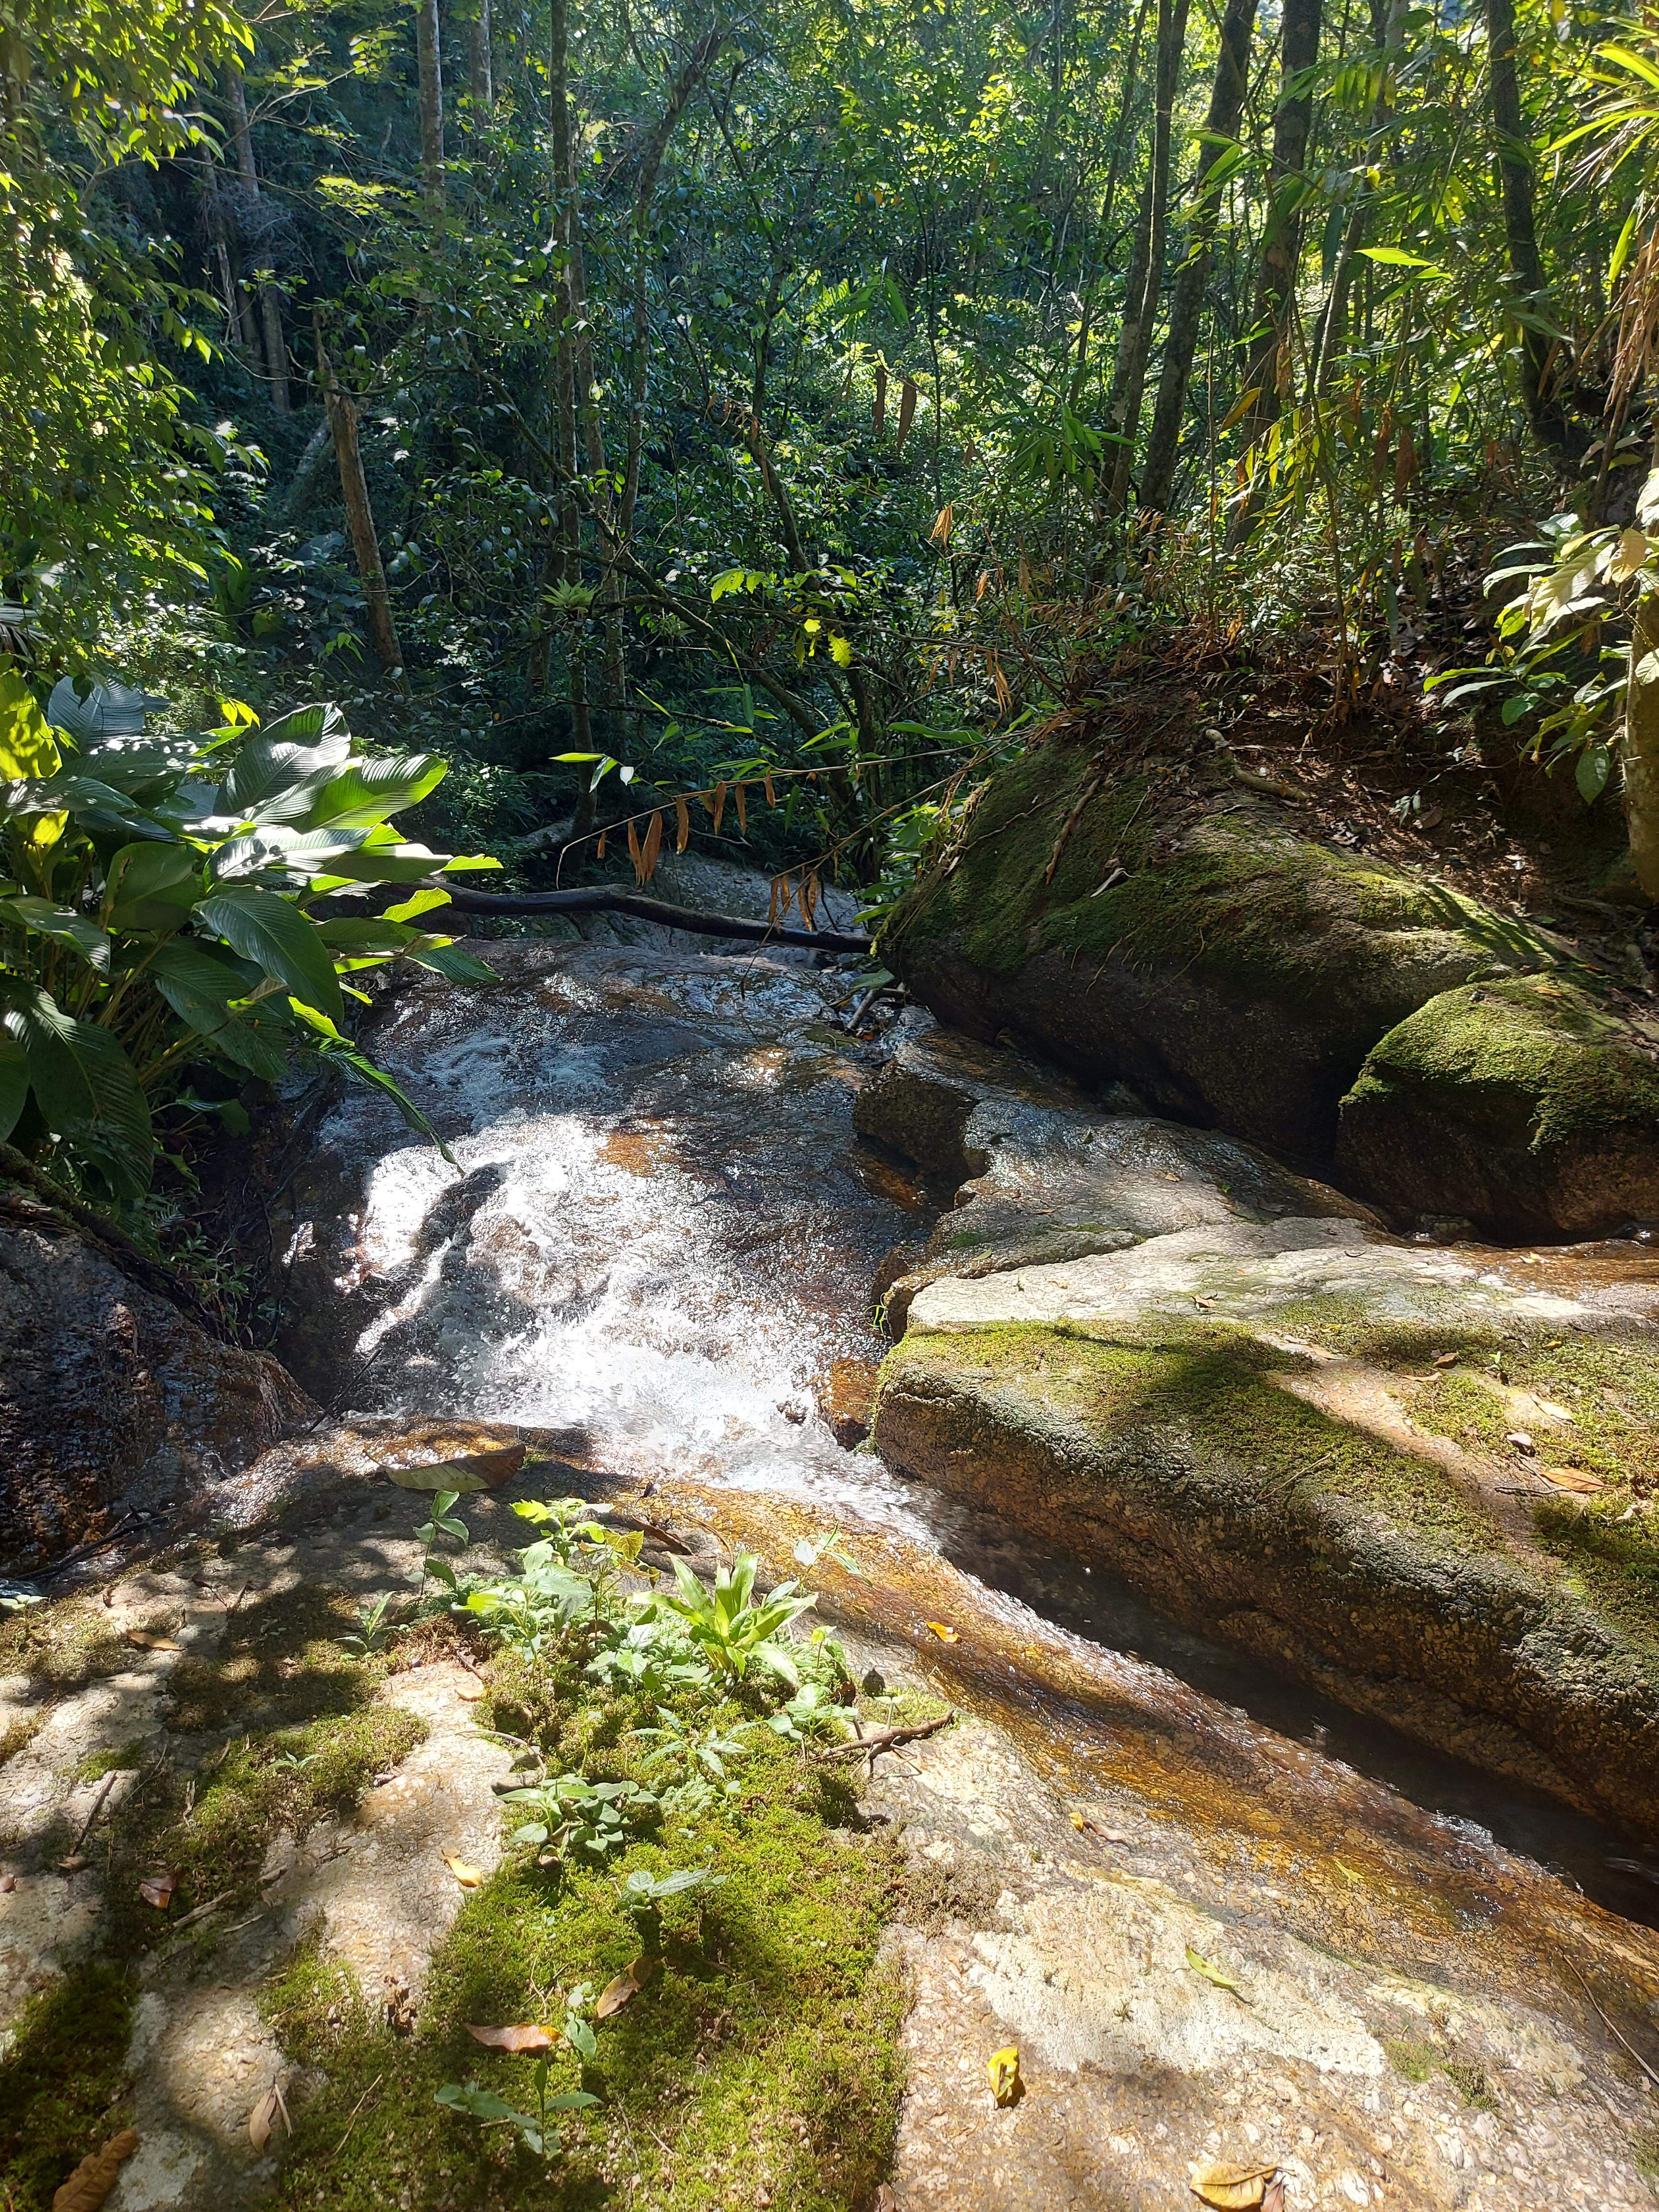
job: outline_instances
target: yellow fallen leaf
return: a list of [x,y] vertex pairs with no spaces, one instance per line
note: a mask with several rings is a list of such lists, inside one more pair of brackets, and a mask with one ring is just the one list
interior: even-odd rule
[[457,1696],[465,1702],[477,1702],[481,1700],[488,1694],[488,1686],[482,1678],[469,1673],[457,1686]]
[[958,1631],[944,1624],[929,1620],[926,1625],[937,1638],[947,1644],[953,1644],[960,1640]]
[[119,2132],[100,2151],[86,2157],[54,2193],[52,2212],[97,2212],[114,2186],[121,2164],[137,2149],[140,2139],[135,2131],[128,2128]]
[[526,2023],[496,2027],[467,2025],[467,2033],[483,2045],[512,2053],[538,2053],[553,2049],[558,2039],[553,2031],[540,2024]]
[[1242,2002],[1248,2004],[1253,2002],[1237,1982],[1221,1968],[1207,1960],[1190,1946],[1187,1946],[1185,1951],[1186,1962],[1190,1968],[1216,1986],[1232,1994]]
[[1010,2045],[996,2051],[988,2062],[987,2069],[990,2079],[994,2098],[997,2105],[1006,2108],[1016,2103],[1024,2091],[1019,2072],[1019,2055],[1018,2047]]
[[484,1878],[483,1871],[451,1851],[444,1850],[441,1854],[441,1858],[459,1884],[465,1888],[476,1888],[481,1886]]
[[1204,2160],[1188,2168],[1192,2189],[1203,2203],[1220,2212],[1251,2212],[1262,2204],[1267,2186],[1277,2171],[1276,2162],[1263,2166],[1248,2166],[1222,2161]]
[[1359,1886],[1363,1878],[1359,1874],[1339,1859],[1334,1859],[1333,1863],[1351,1885]]
[[1606,1486],[1601,1479],[1584,1470],[1569,1467],[1546,1467],[1540,1471],[1555,1486],[1571,1492],[1588,1494],[1601,1491]]
[[125,1641],[141,1650],[173,1652],[178,1651],[180,1648],[177,1642],[164,1634],[138,1627],[131,1627],[125,1631]]
[[163,1911],[167,1910],[178,1885],[178,1876],[171,1871],[163,1871],[145,1877],[139,1882],[139,1893],[144,1901]]

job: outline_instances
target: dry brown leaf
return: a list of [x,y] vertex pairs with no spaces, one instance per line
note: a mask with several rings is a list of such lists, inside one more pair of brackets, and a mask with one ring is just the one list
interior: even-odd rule
[[649,882],[654,876],[662,846],[664,830],[664,822],[661,810],[653,811],[645,837],[641,864],[642,882]]
[[1601,1479],[1585,1470],[1570,1467],[1545,1467],[1540,1470],[1549,1482],[1559,1488],[1585,1494],[1601,1492],[1606,1486]]
[[684,796],[676,796],[674,802],[677,821],[675,851],[682,854],[687,849],[690,830],[689,811]]
[[595,2018],[601,2021],[611,2017],[622,2009],[645,1984],[650,1977],[651,1962],[642,1958],[634,1960],[626,1971],[611,1980],[599,1996],[595,2008]]
[[440,1855],[458,1883],[464,1888],[476,1888],[481,1886],[484,1879],[483,1870],[452,1852],[444,1850]]
[[933,1635],[941,1641],[947,1644],[954,1644],[959,1641],[959,1632],[949,1626],[930,1620],[925,1624]]
[[125,1631],[125,1641],[142,1650],[161,1651],[178,1651],[180,1648],[175,1640],[163,1634],[139,1627],[131,1627]]
[[1252,2212],[1262,2204],[1268,2184],[1277,2171],[1277,2161],[1261,2166],[1245,2166],[1224,2161],[1204,2160],[1188,2169],[1192,2189],[1203,2203],[1220,2212]]
[[248,2130],[250,2140],[256,2152],[263,2153],[269,2145],[279,2116],[290,2134],[291,2129],[279,2084],[274,2079],[269,2089],[254,2107],[249,2118]]
[[486,2047],[514,2053],[538,2053],[551,2050],[559,2039],[553,2031],[539,2024],[526,2023],[501,2027],[467,2026],[467,2033]]
[[728,788],[726,782],[719,781],[714,787],[712,808],[712,823],[714,830],[717,835],[720,828]]
[[1285,2184],[1282,2178],[1275,2178],[1269,2185],[1262,2200],[1261,2212],[1285,2212]]
[[1432,1364],[1438,1369],[1450,1368],[1457,1364],[1461,1357],[1460,1353],[1455,1351],[1437,1357]]
[[745,786],[740,779],[732,785],[732,794],[738,816],[740,833],[746,835],[746,807]]
[[457,1695],[463,1702],[479,1702],[488,1694],[488,1685],[479,1677],[470,1674],[457,1687]]
[[97,2212],[114,2186],[121,2164],[138,2148],[139,2136],[131,2128],[121,2130],[100,2151],[84,2159],[65,2182],[58,2188],[52,2198],[52,2212]]
[[16,1877],[9,1873],[0,1876],[0,1893],[10,1893],[16,1889]]
[[66,1875],[73,1874],[82,1869],[88,1863],[86,1856],[83,1853],[76,1852],[56,1863],[57,1870]]
[[988,2063],[987,2069],[991,2083],[994,2100],[998,2106],[1005,2108],[1016,2103],[1024,2091],[1019,2071],[1019,2053],[1017,2046],[1009,2045],[994,2053]]
[[171,1871],[161,1871],[146,1877],[139,1883],[139,1893],[144,1901],[161,1910],[167,1910],[178,1886],[178,1876]]
[[884,2183],[878,2189],[872,2207],[872,2212],[896,2212],[896,2199],[890,2185]]
[[1536,1449],[1534,1440],[1528,1432],[1516,1431],[1507,1433],[1506,1442],[1516,1450],[1527,1455],[1532,1455]]

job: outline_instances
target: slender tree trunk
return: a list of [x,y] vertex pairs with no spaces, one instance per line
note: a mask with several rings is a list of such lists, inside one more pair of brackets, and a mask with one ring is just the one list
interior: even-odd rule
[[[1206,295],[1218,210],[1217,197],[1203,195],[1200,191],[1191,220],[1188,254],[1176,277],[1164,353],[1157,403],[1139,486],[1139,505],[1159,513],[1167,508],[1173,487],[1178,441]],[[1206,127],[1211,136],[1231,141],[1237,135],[1247,89],[1249,56],[1258,0],[1226,0],[1215,80]],[[1206,144],[1202,159],[1206,167],[1214,160],[1213,149]]]
[[470,27],[470,73],[471,97],[479,110],[486,114],[493,110],[495,99],[492,40],[491,0],[477,0]]
[[[1257,395],[1245,418],[1251,438],[1261,434],[1279,412],[1289,322],[1295,311],[1296,281],[1301,246],[1300,202],[1312,108],[1310,91],[1287,96],[1283,89],[1275,113],[1269,180],[1269,208],[1263,234],[1252,316],[1243,368],[1245,389],[1255,388]],[[1316,61],[1321,29],[1322,0],[1284,0],[1281,24],[1281,88],[1285,88]]]
[[380,554],[359,445],[357,410],[351,397],[338,384],[318,330],[317,349],[325,407],[337,465],[349,533],[364,593],[371,646],[383,673],[406,693],[408,687],[392,617],[387,581]]
[[252,355],[257,348],[258,336],[249,301],[236,280],[230,255],[231,228],[219,191],[216,165],[210,156],[204,153],[202,169],[202,189],[208,228],[233,341]]
[[434,210],[441,209],[444,200],[444,125],[441,33],[438,0],[416,0],[416,19],[422,179],[428,204]]
[[[283,327],[279,295],[274,284],[261,283],[258,289],[258,304],[264,332],[266,368],[273,410],[284,417],[291,412],[287,346]],[[261,196],[243,82],[240,70],[227,68],[224,82],[232,113],[240,178],[251,205],[258,207]]]
[[[1310,378],[1310,387],[1320,393],[1328,388],[1332,367],[1346,334],[1356,262],[1367,226],[1370,191],[1364,186],[1358,191],[1342,239],[1327,298],[1316,326]],[[1393,115],[1388,91],[1388,76],[1404,44],[1404,0],[1371,0],[1371,40],[1384,56],[1384,78],[1373,108],[1372,126],[1373,150],[1380,162],[1383,153],[1382,140]]]
[[1120,441],[1112,449],[1108,504],[1111,512],[1120,513],[1127,507],[1147,363],[1149,360],[1164,272],[1173,104],[1177,93],[1188,0],[1158,0],[1153,143],[1131,270],[1112,394],[1107,414],[1108,428]]
[[[1535,231],[1533,176],[1516,67],[1516,34],[1513,0],[1486,0],[1489,74],[1493,120],[1498,137],[1498,162],[1505,232],[1511,275],[1522,306],[1534,316],[1544,312],[1545,287]],[[1555,343],[1541,331],[1523,323],[1521,332],[1521,374],[1523,401],[1534,433],[1544,443],[1560,447],[1565,443],[1565,423],[1559,401],[1548,386],[1560,384],[1559,364],[1551,363]]]
[[1076,364],[1071,387],[1074,406],[1079,398],[1086,366],[1095,301],[1102,264],[1108,249],[1111,217],[1123,161],[1131,137],[1130,127],[1138,86],[1138,55],[1152,0],[1140,0],[1127,59],[1114,136],[1113,149],[1097,228],[1096,242],[1080,305]]
[[[579,472],[578,362],[574,287],[574,156],[568,93],[568,0],[552,0],[550,14],[549,85],[551,186],[560,268],[554,296],[557,330],[554,351],[552,399],[560,483],[557,550],[551,564],[558,581],[575,585],[581,581],[580,514],[572,482]],[[593,750],[580,612],[571,612],[567,665],[573,751]],[[596,808],[590,780],[580,785],[574,823],[575,835],[585,835],[592,826]]]

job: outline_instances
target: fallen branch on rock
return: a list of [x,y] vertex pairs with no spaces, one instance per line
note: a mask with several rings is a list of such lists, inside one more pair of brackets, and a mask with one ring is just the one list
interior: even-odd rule
[[861,933],[793,928],[759,919],[718,915],[677,907],[616,886],[597,886],[544,892],[494,893],[461,888],[447,880],[444,885],[457,912],[507,916],[551,914],[617,913],[690,933],[727,938],[751,943],[787,945],[836,953],[866,954],[872,940]]
[[890,1727],[818,1750],[816,1755],[822,1760],[842,1759],[868,1760],[872,1768],[875,1757],[898,1746],[933,1736],[957,1717],[953,1708],[939,1717],[925,1723]]

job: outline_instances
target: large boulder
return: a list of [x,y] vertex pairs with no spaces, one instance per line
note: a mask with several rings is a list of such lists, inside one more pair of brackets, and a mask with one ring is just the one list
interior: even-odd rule
[[1373,1048],[1341,1108],[1337,1156],[1339,1173],[1392,1208],[1465,1217],[1486,1232],[1542,1237],[1605,1233],[1635,1219],[1659,1220],[1659,1050],[1586,992],[1556,975],[1466,986],[1433,999],[1388,1032]]
[[167,1299],[132,1279],[88,1242],[44,1220],[38,1225],[0,1224],[0,1571],[27,1573],[38,1570],[88,1536],[179,1506],[241,1469],[315,1408],[272,1357],[218,1342]]
[[1227,761],[1181,764],[1161,775],[1110,776],[1088,748],[1051,742],[999,772],[982,790],[956,844],[902,902],[882,935],[883,955],[939,1017],[989,1042],[1006,1030],[1089,1081],[1125,1080],[1159,1112],[1224,1128],[1312,1170],[1328,1167],[1336,1145],[1339,1105],[1376,1040],[1428,1000],[1462,984],[1552,964],[1557,957],[1544,940],[1448,889],[1293,835],[1267,802],[1237,786]]

